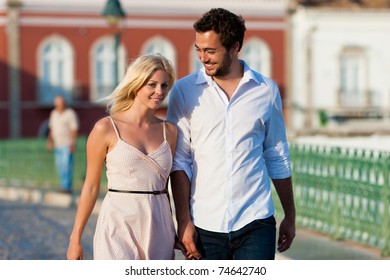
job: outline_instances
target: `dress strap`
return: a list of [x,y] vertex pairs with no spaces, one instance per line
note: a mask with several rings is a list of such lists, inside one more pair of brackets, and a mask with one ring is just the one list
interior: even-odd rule
[[166,140],[166,121],[163,121],[163,132],[164,140]]
[[114,121],[111,117],[112,116],[108,116],[109,120],[110,119],[115,131],[118,138],[119,140],[120,138],[120,136],[118,130]]

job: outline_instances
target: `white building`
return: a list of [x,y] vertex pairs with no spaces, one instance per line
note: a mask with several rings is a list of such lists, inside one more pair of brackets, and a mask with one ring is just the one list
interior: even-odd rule
[[300,131],[305,130],[316,131],[320,128],[329,132],[361,133],[390,132],[390,4],[383,1],[385,8],[367,8],[351,5],[340,7],[330,6],[297,6],[292,8],[290,22],[290,50],[288,67],[289,71],[288,83],[289,87],[289,125],[292,130]]

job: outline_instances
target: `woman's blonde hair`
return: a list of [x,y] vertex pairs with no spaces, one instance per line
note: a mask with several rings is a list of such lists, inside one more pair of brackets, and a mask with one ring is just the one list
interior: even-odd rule
[[134,60],[129,66],[125,75],[125,76],[115,89],[106,99],[108,99],[107,110],[110,115],[129,109],[131,107],[138,92],[149,80],[154,73],[158,70],[164,70],[168,75],[168,91],[172,88],[175,76],[174,69],[170,61],[160,54],[156,54],[154,55],[143,55]]

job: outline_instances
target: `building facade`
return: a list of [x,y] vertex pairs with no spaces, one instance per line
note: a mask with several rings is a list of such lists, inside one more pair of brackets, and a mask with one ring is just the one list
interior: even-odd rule
[[[59,94],[64,96],[70,106],[76,110],[80,119],[80,133],[87,135],[98,118],[106,115],[105,106],[99,99],[111,93],[117,82],[124,75],[126,67],[130,61],[141,54],[150,53],[160,53],[168,57],[175,66],[177,78],[182,77],[201,67],[194,48],[194,33],[192,27],[194,21],[210,8],[222,7],[242,15],[246,22],[247,30],[241,57],[247,61],[250,66],[275,80],[280,87],[283,97],[286,86],[286,60],[287,0],[200,0],[196,1],[166,0],[122,0],[121,4],[126,16],[119,25],[110,26],[102,15],[103,10],[107,0],[0,0],[0,138],[11,138],[44,136],[47,131],[47,121],[54,97]],[[166,108],[162,107],[159,113],[163,116]]]
[[390,2],[386,0],[364,0],[360,1],[332,0],[326,1],[314,0],[312,1],[301,1],[291,10],[289,21],[290,30],[289,49],[291,54],[289,58],[289,102],[289,116],[292,130],[311,130],[316,134],[319,128],[329,132],[339,133],[343,131],[357,134],[390,133]]

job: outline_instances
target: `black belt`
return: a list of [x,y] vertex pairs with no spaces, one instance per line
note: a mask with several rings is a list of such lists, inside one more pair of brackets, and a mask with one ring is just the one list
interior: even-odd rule
[[142,194],[154,194],[152,195],[166,194],[168,193],[167,189],[166,189],[159,191],[138,191],[122,190],[112,189],[108,189],[108,191],[112,192],[125,193]]

